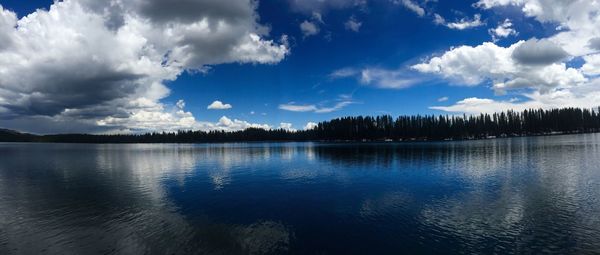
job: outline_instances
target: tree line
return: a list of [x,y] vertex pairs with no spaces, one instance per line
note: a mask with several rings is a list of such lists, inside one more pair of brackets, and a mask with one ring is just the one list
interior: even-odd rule
[[537,109],[532,109],[519,112],[510,110],[491,114],[467,115],[415,115],[394,117],[387,115],[373,117],[369,116],[345,117],[321,122],[312,130],[291,131],[280,129],[267,130],[255,128],[232,132],[220,131],[199,131],[185,130],[174,132],[156,132],[141,134],[129,134],[97,135],[83,134],[37,135],[25,134],[7,130],[0,130],[0,142],[54,142],[77,143],[199,143],[222,142],[283,141],[379,141],[390,140],[395,141],[418,140],[454,140],[553,134],[562,133],[587,133],[600,131],[600,109],[562,108],[549,110]]
[[395,119],[388,115],[373,117],[346,117],[320,123],[314,131],[314,135],[319,139],[350,140],[379,140],[383,139],[402,140],[414,140],[477,139],[491,137],[499,137],[533,135],[540,135],[556,133],[579,133],[596,132],[600,130],[600,109],[561,108],[548,110],[538,109],[525,110],[520,112],[510,110],[498,113],[488,114],[452,116],[446,115],[428,115],[400,116]]

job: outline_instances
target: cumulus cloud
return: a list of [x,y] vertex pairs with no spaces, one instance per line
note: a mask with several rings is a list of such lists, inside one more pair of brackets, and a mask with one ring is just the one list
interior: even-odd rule
[[217,123],[209,123],[205,122],[200,124],[202,130],[216,130],[231,131],[235,131],[244,130],[250,128],[256,128],[268,130],[272,128],[269,124],[262,124],[250,123],[246,121],[235,119],[231,119],[225,116],[222,116]]
[[358,21],[355,17],[350,17],[349,20],[348,20],[344,23],[346,30],[349,30],[355,32],[359,32],[360,29],[362,25],[362,22]]
[[589,40],[589,44],[588,44],[591,49],[600,51],[600,37],[595,37],[597,38],[592,38]]
[[595,54],[591,55],[588,55],[583,57],[585,63],[581,68],[581,69],[585,74],[590,75],[600,75],[600,54]]
[[[560,29],[555,34],[543,39],[534,38],[503,47],[491,42],[487,42],[476,46],[462,46],[454,47],[439,56],[431,57],[419,64],[413,65],[411,69],[424,73],[435,74],[458,85],[476,86],[483,84],[491,84],[493,89],[499,94],[503,94],[510,90],[515,90],[525,100],[498,100],[487,98],[470,98],[460,101],[450,106],[436,106],[432,109],[456,112],[466,112],[473,113],[485,111],[495,111],[508,109],[547,108],[570,106],[581,107],[596,107],[600,98],[596,87],[600,84],[596,78],[600,73],[600,30],[596,29],[600,26],[600,5],[595,1],[580,0],[570,1],[538,0],[481,0],[473,6],[483,9],[488,9],[508,5],[521,8],[524,14],[546,24],[556,24]],[[366,72],[362,69],[344,68],[329,74],[332,79],[354,77],[364,83],[376,84],[378,79],[368,79],[372,77],[394,77],[394,70],[388,70],[377,75],[371,75],[378,72]],[[464,18],[455,22],[449,22],[437,13],[432,13],[434,23],[461,30],[486,25],[478,13],[472,19]],[[506,19],[496,27],[488,30],[494,42],[501,38],[518,35],[511,20]],[[579,67],[566,64],[573,58],[581,59],[584,63]]]
[[532,38],[520,44],[516,47],[512,53],[512,58],[520,63],[528,65],[546,65],[554,63],[560,62],[569,56],[567,52],[565,51],[559,46],[548,40],[539,40],[535,38]]
[[[599,26],[597,15],[593,15],[600,7],[588,1],[505,0],[481,0],[475,6],[486,9],[501,6],[511,5],[521,7],[526,16],[533,17],[541,22],[556,22],[566,29],[548,38],[538,40],[534,38],[516,43],[505,49],[489,42],[476,47],[463,46],[452,49],[440,57],[432,58],[427,64],[414,66],[418,70],[440,74],[447,78],[457,78],[463,82],[475,85],[487,80],[492,81],[495,89],[502,90],[513,88],[532,88],[523,94],[524,100],[497,100],[489,98],[467,98],[449,106],[435,106],[430,108],[444,111],[469,113],[492,112],[509,109],[520,110],[532,108],[582,107],[584,108],[597,107],[600,99],[600,92],[596,89],[600,82],[594,75],[600,74],[600,58],[595,54],[589,54],[596,51],[594,41],[597,36],[595,27]],[[584,62],[581,68],[567,68],[565,62],[570,56],[581,56]],[[472,58],[480,58],[480,66],[476,68]],[[492,62],[496,62],[496,67],[492,66]],[[456,64],[452,68],[446,65]]]
[[560,32],[548,38],[560,46],[572,56],[581,56],[597,51],[589,42],[594,38],[600,37],[600,33],[597,28],[600,26],[600,18],[597,14],[600,10],[600,6],[597,1],[583,0],[564,1],[548,0],[481,0],[474,5],[483,9],[489,9],[502,6],[512,6],[520,8],[525,16],[534,18],[542,23],[557,24],[562,28]]
[[[207,66],[233,62],[269,64],[280,62],[289,52],[284,36],[280,42],[265,39],[269,30],[257,22],[256,2],[249,0],[215,1],[188,1],[180,0],[175,4],[157,0],[145,1],[134,0],[118,1],[67,0],[53,3],[49,10],[39,10],[20,19],[12,12],[0,7],[0,101],[0,119],[43,119],[47,118],[70,125],[75,121],[83,125],[93,125],[101,124],[105,127],[116,128],[138,127],[161,129],[168,126],[167,121],[172,121],[174,127],[189,127],[193,116],[188,112],[172,112],[160,101],[171,93],[163,82],[175,80],[184,70],[201,70]],[[157,121],[154,127],[151,120]]]
[[[255,14],[254,10],[256,7],[254,2],[246,1],[222,1],[208,0],[204,1],[184,0],[174,0],[170,1],[156,0],[144,0],[142,1],[133,1],[132,5],[137,5],[139,12],[157,22],[164,23],[174,22],[191,23],[198,21],[198,17],[205,17],[212,21],[216,21],[221,18],[233,21],[237,19],[241,22],[245,22],[249,19],[253,19]],[[90,3],[97,1],[86,1]],[[97,2],[92,4],[97,5]]]
[[527,109],[548,109],[566,107],[593,108],[598,107],[598,103],[600,99],[600,92],[595,87],[600,86],[600,80],[596,79],[589,82],[589,83],[576,88],[555,90],[549,93],[532,92],[524,94],[525,100],[498,100],[487,98],[468,98],[461,100],[450,106],[434,106],[429,108],[455,113],[465,113],[474,114],[483,112],[488,113],[503,111],[509,109],[520,111]]
[[174,131],[180,129],[191,129],[198,126],[196,120],[191,112],[186,112],[183,107],[179,108],[180,103],[177,108],[172,109],[168,109],[162,104],[154,102],[150,100],[141,100],[136,103],[144,106],[140,109],[126,116],[116,116],[110,115],[96,121],[97,126],[105,127],[109,130],[113,127],[119,127],[131,131],[156,130]]
[[296,132],[297,130],[298,129],[294,129],[292,123],[289,123],[283,122],[281,123],[280,124],[279,129],[288,130],[286,131]]
[[470,114],[485,113],[492,113],[502,111],[508,109],[519,110],[528,108],[525,105],[521,106],[510,101],[496,101],[492,99],[484,98],[478,98],[475,97],[471,98],[467,98],[457,102],[453,105],[449,106],[437,106],[429,107],[432,109],[455,113],[466,113]]
[[477,7],[484,9],[488,9],[500,6],[513,6],[520,7],[523,12],[526,16],[533,17],[542,22],[557,21],[565,21],[572,17],[567,14],[574,11],[583,12],[588,11],[583,8],[594,5],[594,1],[584,0],[563,1],[549,0],[481,0],[474,4]]
[[[162,104],[156,103],[149,101],[139,103],[154,104],[154,109],[149,109],[149,105],[143,110],[134,112],[132,115],[125,118],[121,118],[110,116],[104,118],[97,121],[97,126],[102,127],[107,127],[107,130],[114,132],[134,132],[152,130],[172,131],[183,130],[198,130],[209,131],[213,130],[232,131],[237,131],[249,128],[254,128],[271,129],[271,125],[252,123],[242,120],[234,119],[232,120],[225,116],[221,117],[217,122],[200,121],[196,120],[192,113],[184,110],[185,104],[184,100],[179,100],[175,106],[170,108]],[[122,127],[119,129],[114,129],[114,127]]]
[[579,85],[587,80],[580,70],[567,67],[565,63],[547,63],[543,65],[526,61],[522,63],[513,58],[514,51],[526,42],[520,41],[508,47],[501,47],[493,43],[487,42],[475,47],[469,46],[461,46],[452,49],[440,56],[431,58],[426,62],[412,66],[412,68],[421,72],[437,74],[460,85],[475,86],[487,81],[491,81],[495,90],[500,93],[504,93],[507,89],[528,88],[535,88],[545,92],[555,88],[562,88]]
[[502,38],[506,38],[506,37],[518,35],[517,31],[513,28],[513,24],[510,19],[506,19],[495,28],[491,29],[488,30],[490,35],[492,36],[493,41],[497,41]]
[[[473,18],[474,19],[464,18],[463,18],[458,21],[446,23],[445,26],[451,29],[462,30],[483,26],[484,24],[481,20],[481,15],[479,14],[475,14]],[[437,21],[437,16],[436,19]]]
[[12,46],[14,38],[12,31],[17,24],[18,20],[15,13],[2,9],[4,8],[0,4],[0,51],[10,46]]
[[310,130],[315,129],[318,125],[317,123],[313,122],[309,122],[304,126],[304,130]]
[[368,68],[359,69],[355,68],[343,68],[334,71],[328,76],[332,79],[347,78],[352,77],[357,79],[362,84],[384,89],[404,89],[415,85],[424,80],[420,77],[417,77],[411,74],[409,71],[401,69]]
[[[600,10],[600,5],[595,1],[580,0],[570,1],[538,0],[479,0],[474,7],[487,9],[503,6],[519,7],[526,16],[534,18],[540,22],[550,24],[558,24],[557,33],[547,38],[539,39],[534,38],[516,43],[508,47],[501,47],[491,43],[484,43],[476,47],[462,46],[451,49],[441,56],[432,58],[427,62],[413,66],[417,70],[427,73],[435,73],[459,83],[470,85],[476,85],[489,81],[493,84],[493,88],[500,92],[516,88],[529,88],[520,92],[524,100],[499,100],[488,98],[469,98],[461,100],[450,106],[435,106],[430,108],[445,111],[470,113],[491,112],[509,109],[521,110],[532,108],[580,107],[585,108],[597,107],[600,100],[600,92],[598,88],[600,81],[597,77],[600,73],[600,58],[598,52],[600,44],[600,33],[597,28],[600,24],[600,19],[597,14]],[[570,57],[580,57],[584,62],[581,67],[567,67],[565,61],[569,61]],[[507,29],[504,34],[511,34]],[[493,31],[496,36],[502,35]]]
[[230,104],[225,104],[220,101],[217,100],[211,103],[211,104],[207,106],[207,109],[214,110],[222,110],[231,109],[232,107],[232,105]]

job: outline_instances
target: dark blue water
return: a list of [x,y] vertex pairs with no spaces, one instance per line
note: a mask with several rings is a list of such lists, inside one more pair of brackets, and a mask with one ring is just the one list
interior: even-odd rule
[[589,254],[600,253],[600,135],[579,135],[456,142],[400,144],[366,144],[272,143],[208,145],[129,145],[0,144],[0,254],[322,254]]

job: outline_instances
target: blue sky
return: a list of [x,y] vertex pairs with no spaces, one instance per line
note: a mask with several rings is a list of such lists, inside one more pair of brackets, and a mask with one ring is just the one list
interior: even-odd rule
[[[334,0],[330,1],[266,0],[255,2],[244,0],[217,1],[207,0],[150,1],[126,0],[111,4],[84,0],[68,0],[63,2],[0,0],[3,15],[0,24],[9,36],[0,38],[0,54],[7,57],[0,64],[5,78],[0,80],[0,126],[38,133],[85,132],[136,132],[154,130],[200,129],[236,130],[251,127],[303,129],[310,123],[348,115],[454,114],[488,112],[510,109],[547,108],[570,106],[594,107],[599,97],[596,87],[600,63],[600,43],[595,44],[600,35],[594,10],[600,9],[597,1],[505,0],[448,1],[442,0]],[[195,30],[204,23],[216,25],[220,21],[225,25],[214,30]],[[207,109],[215,100],[228,105],[227,109]]]

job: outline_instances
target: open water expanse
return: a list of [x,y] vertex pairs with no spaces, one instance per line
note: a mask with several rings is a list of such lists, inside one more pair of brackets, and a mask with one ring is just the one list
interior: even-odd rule
[[418,143],[270,143],[181,145],[173,144],[110,145],[76,144],[0,144],[0,254],[453,254],[600,254],[600,134],[573,135],[469,141]]

